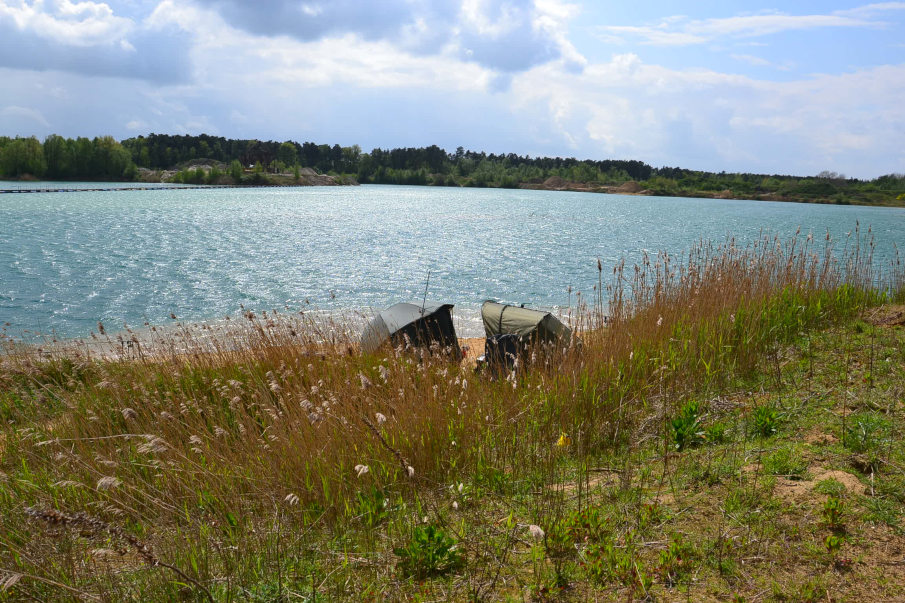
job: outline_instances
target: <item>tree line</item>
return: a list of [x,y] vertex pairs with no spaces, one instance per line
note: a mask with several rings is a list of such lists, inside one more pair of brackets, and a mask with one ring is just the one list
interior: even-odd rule
[[81,137],[72,139],[50,134],[42,143],[34,137],[0,137],[0,177],[11,178],[46,178],[54,180],[134,180],[139,173],[129,151],[111,136],[96,137],[92,139]]
[[[565,189],[579,184],[590,190],[635,181],[652,194],[682,196],[774,197],[780,199],[872,203],[905,200],[905,175],[891,174],[871,180],[852,179],[829,171],[813,177],[696,171],[677,167],[654,167],[637,160],[596,160],[475,152],[459,147],[451,153],[435,145],[417,148],[374,149],[365,154],[358,145],[346,146],[308,142],[231,139],[208,135],[151,134],[118,141],[109,136],[71,139],[52,134],[42,142],[33,137],[0,137],[0,178],[42,178],[58,180],[136,180],[150,172],[173,171],[173,181],[199,183],[228,182],[267,184],[267,174],[293,174],[298,181],[300,168],[311,168],[318,172],[354,178],[360,183],[517,188],[523,186],[543,187],[553,177]],[[211,165],[206,171],[197,165]]]

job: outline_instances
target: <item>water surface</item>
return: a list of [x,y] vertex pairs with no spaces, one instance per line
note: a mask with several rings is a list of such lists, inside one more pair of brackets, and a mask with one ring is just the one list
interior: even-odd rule
[[171,313],[188,322],[213,319],[236,313],[240,305],[256,310],[317,308],[327,310],[381,308],[401,300],[421,300],[430,271],[428,298],[455,303],[465,334],[478,334],[477,308],[487,298],[546,307],[563,307],[575,301],[574,290],[592,294],[598,256],[607,274],[621,257],[635,262],[643,250],[682,253],[699,239],[722,241],[730,235],[745,243],[766,232],[789,238],[797,229],[843,239],[859,220],[864,231],[870,224],[876,237],[878,256],[892,257],[894,244],[905,245],[905,210],[751,201],[647,197],[537,191],[378,186],[350,187],[253,188],[12,194],[0,194],[0,324],[10,322],[9,333],[30,330],[70,337],[86,336],[101,320],[111,331],[124,325],[166,324]]

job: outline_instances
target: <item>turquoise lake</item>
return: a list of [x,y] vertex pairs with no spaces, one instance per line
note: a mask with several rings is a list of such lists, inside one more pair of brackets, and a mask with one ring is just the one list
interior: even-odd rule
[[254,310],[370,311],[399,301],[421,300],[430,270],[428,299],[455,303],[461,335],[479,335],[478,307],[487,298],[558,309],[570,304],[569,287],[590,297],[597,278],[597,258],[604,262],[604,279],[621,257],[633,264],[643,251],[681,254],[700,239],[722,242],[731,235],[744,244],[766,234],[789,238],[798,230],[823,238],[828,230],[841,247],[859,220],[863,232],[872,227],[879,266],[894,257],[895,245],[905,246],[905,210],[750,201],[646,197],[539,191],[379,186],[353,187],[256,188],[0,194],[0,323],[11,336],[29,331],[68,337],[85,337],[101,321],[109,329],[171,322],[171,312],[186,321],[214,320],[236,313],[241,305]]

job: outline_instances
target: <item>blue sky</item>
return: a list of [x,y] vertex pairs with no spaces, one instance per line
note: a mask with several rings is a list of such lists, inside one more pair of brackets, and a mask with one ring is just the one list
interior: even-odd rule
[[103,2],[64,0],[0,0],[0,135],[131,136],[151,133],[206,133],[233,137],[360,144],[363,149],[429,145],[521,154],[629,159],[694,169],[811,175],[827,169],[863,179],[905,171],[905,2],[797,2],[784,5],[728,1],[603,3],[560,0],[293,0],[128,0]]

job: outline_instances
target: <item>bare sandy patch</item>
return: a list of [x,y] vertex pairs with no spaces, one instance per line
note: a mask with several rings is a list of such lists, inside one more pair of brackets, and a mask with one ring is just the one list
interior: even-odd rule
[[813,466],[808,469],[809,479],[796,480],[777,476],[774,494],[786,501],[798,504],[810,501],[823,495],[815,491],[818,484],[823,481],[833,479],[841,483],[845,487],[847,494],[865,494],[865,488],[858,478],[852,474],[841,470],[832,470],[817,466]]
[[816,429],[805,435],[804,440],[807,444],[814,445],[826,445],[836,443],[839,439],[834,435],[823,432],[818,429]]
[[865,320],[871,324],[879,326],[899,326],[905,324],[905,305],[888,305],[880,307],[867,311],[864,316]]
[[824,480],[833,479],[841,483],[845,486],[847,492],[851,494],[865,494],[866,488],[855,475],[841,470],[829,470],[820,468],[816,468],[811,471],[814,485]]
[[[587,488],[588,493],[617,485],[620,483],[621,472],[617,470],[605,469],[590,470],[592,474],[582,487]],[[550,490],[560,490],[566,493],[576,492],[580,485],[575,480],[569,482],[556,484],[551,485]]]
[[460,338],[459,343],[460,347],[463,351],[464,356],[463,361],[466,366],[476,366],[477,358],[484,354],[484,338]]

